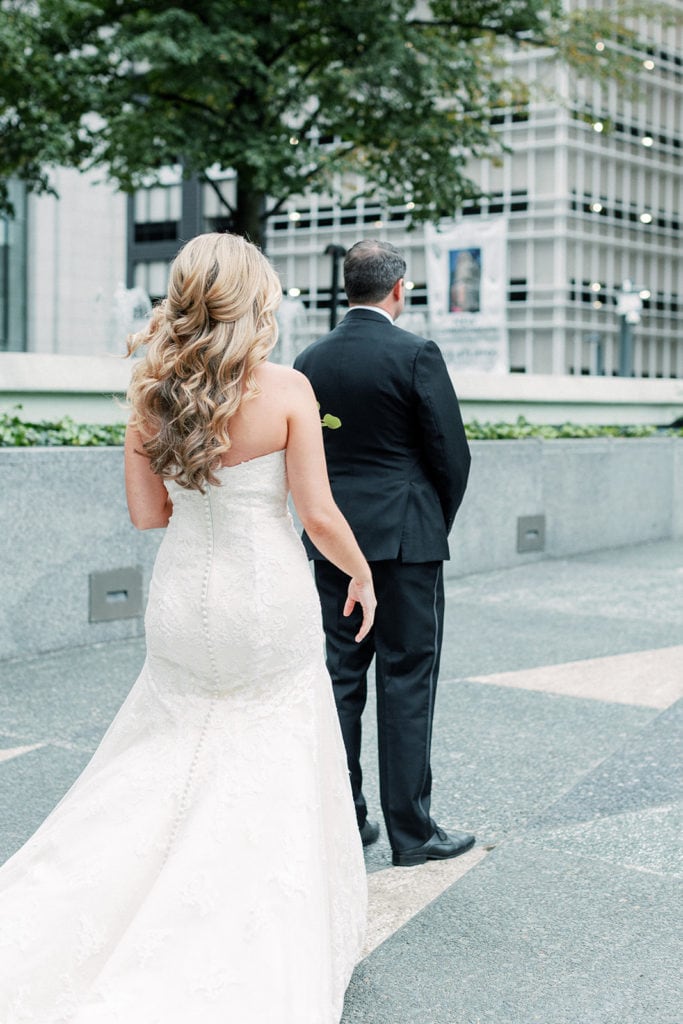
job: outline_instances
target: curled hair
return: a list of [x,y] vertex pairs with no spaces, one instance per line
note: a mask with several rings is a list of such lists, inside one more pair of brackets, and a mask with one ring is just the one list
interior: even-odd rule
[[381,302],[390,293],[397,281],[405,275],[406,263],[399,250],[389,243],[371,239],[366,239],[355,244],[347,253],[344,263],[344,286],[350,303],[369,304]]
[[193,238],[180,251],[171,266],[167,298],[156,307],[147,328],[128,340],[129,355],[142,345],[148,346],[144,357],[134,368],[128,394],[134,422],[144,436],[143,448],[154,472],[185,487],[202,491],[206,485],[219,483],[214,473],[231,444],[228,424],[243,402],[259,393],[253,370],[266,359],[276,343],[278,330],[275,315],[282,296],[279,279],[265,256],[245,238],[225,233],[207,233]]

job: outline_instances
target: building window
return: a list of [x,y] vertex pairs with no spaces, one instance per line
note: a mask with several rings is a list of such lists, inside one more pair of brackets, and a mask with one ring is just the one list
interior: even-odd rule
[[178,238],[178,221],[151,221],[153,222],[139,223],[135,224],[134,236],[135,242],[146,242],[155,241],[174,240]]
[[528,297],[527,282],[527,278],[513,278],[509,280],[508,301],[511,302],[526,302]]

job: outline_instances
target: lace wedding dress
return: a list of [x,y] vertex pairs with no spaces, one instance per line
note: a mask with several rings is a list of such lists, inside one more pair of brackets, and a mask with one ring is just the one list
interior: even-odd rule
[[147,660],[136,683],[87,768],[35,835],[0,871],[0,1023],[7,1024],[337,1024],[341,1016],[344,992],[363,942],[367,880],[330,683],[324,663],[319,604],[303,549],[288,512],[284,452],[219,470],[221,485],[200,493],[169,484],[174,512],[155,564],[146,616]]

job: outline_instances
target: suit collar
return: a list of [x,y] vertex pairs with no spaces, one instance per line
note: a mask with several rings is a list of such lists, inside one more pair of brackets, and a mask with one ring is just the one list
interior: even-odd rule
[[350,318],[353,320],[359,319],[368,320],[375,322],[383,323],[390,327],[395,325],[387,316],[382,313],[366,307],[350,307],[344,318],[343,322]]

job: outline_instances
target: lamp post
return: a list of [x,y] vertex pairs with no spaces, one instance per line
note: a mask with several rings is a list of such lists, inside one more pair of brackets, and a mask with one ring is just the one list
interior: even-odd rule
[[620,318],[619,331],[619,376],[630,377],[634,375],[633,343],[634,327],[640,322],[642,306],[643,305],[640,290],[636,290],[631,280],[627,279],[622,282],[621,290],[617,294],[617,312]]
[[591,368],[590,372],[594,375],[605,376],[604,349],[603,336],[598,332],[593,332],[587,336],[587,342],[592,346],[591,359]]
[[325,255],[330,255],[332,260],[331,271],[331,285],[330,308],[329,329],[333,330],[337,323],[337,303],[339,288],[339,262],[346,254],[346,249],[340,245],[330,244],[325,248]]

